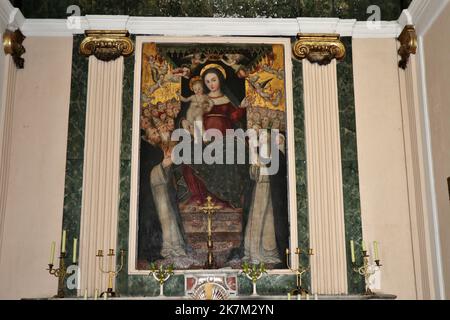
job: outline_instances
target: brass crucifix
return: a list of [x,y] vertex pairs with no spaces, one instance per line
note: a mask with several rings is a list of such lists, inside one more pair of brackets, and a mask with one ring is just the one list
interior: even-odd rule
[[213,250],[212,231],[212,217],[215,212],[222,208],[219,206],[215,206],[215,205],[212,201],[212,200],[211,196],[207,196],[207,202],[203,205],[205,206],[198,208],[203,211],[203,213],[207,214],[208,222],[208,235],[207,239],[208,257],[204,267],[207,269],[214,269],[216,268],[216,264],[214,260]]

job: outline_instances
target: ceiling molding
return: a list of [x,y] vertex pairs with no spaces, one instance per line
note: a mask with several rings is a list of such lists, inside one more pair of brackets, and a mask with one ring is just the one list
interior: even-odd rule
[[394,38],[398,36],[402,29],[398,22],[388,22],[382,21],[377,25],[373,25],[367,22],[359,22],[353,19],[323,18],[271,19],[263,18],[198,18],[176,17],[139,17],[117,16],[85,16],[71,22],[66,19],[26,19],[21,31],[27,36],[69,36],[75,34],[82,34],[86,30],[127,30],[132,34],[142,34],[176,36],[295,36],[299,33],[336,33],[344,37],[371,38]]
[[25,19],[23,15],[19,9],[15,8],[11,5],[10,1],[6,0],[2,0],[0,3],[0,24],[3,28],[7,28],[13,31],[19,28],[21,28],[25,21]]
[[407,25],[414,25],[418,36],[421,36],[425,34],[433,23],[439,17],[441,13],[450,2],[450,0],[413,0],[409,8],[403,11],[398,21],[400,25],[402,30]]

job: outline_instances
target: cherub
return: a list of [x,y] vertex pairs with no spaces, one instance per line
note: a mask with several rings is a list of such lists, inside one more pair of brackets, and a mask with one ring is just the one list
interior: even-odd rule
[[219,60],[225,64],[231,67],[240,78],[244,78],[247,76],[247,72],[242,64],[242,63],[245,58],[245,56],[241,54],[224,54],[225,60],[223,57]]
[[197,53],[192,54],[185,57],[183,59],[191,62],[190,69],[192,72],[201,64],[207,63],[208,57],[204,57],[203,54],[197,52]]
[[187,112],[186,119],[188,121],[183,121],[183,127],[187,130],[193,135],[196,130],[202,130],[199,132],[204,132],[203,121],[203,114],[211,111],[214,105],[213,101],[207,96],[209,95],[204,94],[203,83],[202,79],[199,77],[193,77],[190,82],[190,88],[195,94],[187,98],[185,98],[180,95],[180,100],[184,102],[190,102],[189,108]]

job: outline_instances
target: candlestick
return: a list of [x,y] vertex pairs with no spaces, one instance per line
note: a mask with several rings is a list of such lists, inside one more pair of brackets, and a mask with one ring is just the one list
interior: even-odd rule
[[[67,275],[68,275],[67,270],[65,263],[66,254],[65,252],[61,252],[59,258],[59,266],[58,268],[54,268],[54,266],[53,261],[48,266],[48,268],[49,274],[54,276],[58,278],[58,286],[57,295],[53,296],[56,298],[64,298],[65,296],[64,291],[65,283],[65,279]],[[53,241],[52,246],[52,257],[54,254],[54,245],[55,243]],[[53,260],[53,256],[52,259]]]
[[[364,242],[363,243],[363,248],[362,252],[363,260],[363,265],[360,267],[356,266],[354,262],[353,261],[354,268],[353,266],[353,271],[359,274],[364,277],[365,281],[365,290],[364,295],[374,295],[370,288],[370,277],[375,274],[376,271],[382,266],[379,259],[375,259],[375,264],[370,264],[369,259],[370,257],[366,249]],[[374,247],[376,246],[374,243]]]
[[378,244],[377,240],[376,242],[375,240],[373,244],[374,248],[374,258],[375,260],[379,260]]
[[314,255],[313,249],[311,248],[306,251],[303,251],[299,248],[297,248],[295,252],[297,256],[298,260],[298,265],[297,269],[292,268],[290,264],[290,257],[291,257],[289,249],[286,249],[286,261],[288,269],[292,272],[296,274],[297,285],[295,289],[291,290],[290,294],[297,295],[303,295],[309,293],[306,289],[302,288],[302,278],[303,274],[309,271],[311,267],[303,267],[301,263],[301,255],[306,253],[307,251],[307,254],[306,254],[309,258]]
[[351,258],[353,263],[355,263],[356,259],[355,252],[354,240],[351,240]]
[[61,253],[65,253],[66,251],[66,230],[63,230],[62,239]]
[[78,239],[76,238],[74,238],[73,243],[73,257],[72,261],[75,265],[77,261],[77,243]]
[[253,288],[253,292],[252,295],[255,296],[257,295],[257,291],[256,286],[257,281],[262,278],[263,275],[267,273],[264,263],[256,264],[249,265],[247,262],[244,262],[242,266],[242,270],[241,272],[245,274],[248,279],[252,281]]
[[49,265],[54,265],[54,261],[55,249],[56,243],[53,241],[51,245],[51,252],[50,256]]
[[157,265],[155,263],[151,263],[150,266],[150,271],[149,276],[153,276],[154,279],[159,282],[160,286],[160,296],[164,296],[164,292],[163,291],[164,287],[164,283],[174,274],[174,269],[173,265],[163,266],[162,263],[158,269]]
[[109,249],[109,252],[107,256],[109,259],[109,266],[107,270],[104,270],[103,265],[104,264],[103,260],[104,256],[103,254],[103,250],[98,250],[97,256],[99,259],[99,268],[101,272],[108,275],[108,286],[107,291],[101,293],[100,296],[101,297],[105,295],[112,297],[118,296],[118,294],[113,291],[113,286],[114,278],[118,276],[118,274],[123,270],[125,251],[120,249],[121,261],[119,268],[114,268],[114,262],[115,256],[114,249]]

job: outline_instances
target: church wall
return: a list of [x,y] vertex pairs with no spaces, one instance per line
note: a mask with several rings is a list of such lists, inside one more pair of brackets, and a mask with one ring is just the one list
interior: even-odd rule
[[71,73],[72,37],[63,38],[29,37],[24,42],[27,51],[25,55],[25,68],[17,73],[12,139],[11,162],[2,249],[0,259],[0,299],[16,299],[30,297],[48,297],[56,293],[57,279],[49,275],[46,269],[49,262],[51,241],[60,242],[63,208],[67,136]]
[[354,73],[356,112],[356,123],[358,142],[358,153],[360,180],[362,221],[364,240],[369,241],[379,241],[381,263],[383,264],[381,286],[384,292],[397,295],[401,299],[416,299],[413,258],[413,251],[411,237],[411,224],[409,216],[408,195],[405,161],[405,149],[404,145],[399,81],[397,61],[397,45],[395,39],[354,39],[353,44]]
[[450,50],[450,44],[448,40],[448,31],[450,27],[450,4],[446,8],[423,37],[424,55],[426,70],[425,76],[426,80],[431,146],[433,161],[434,177],[439,227],[440,241],[445,287],[445,293],[447,300],[450,296],[450,235],[447,228],[450,224],[450,214],[449,187],[446,179],[450,177],[450,92],[448,89],[450,85],[450,58],[448,54]]

